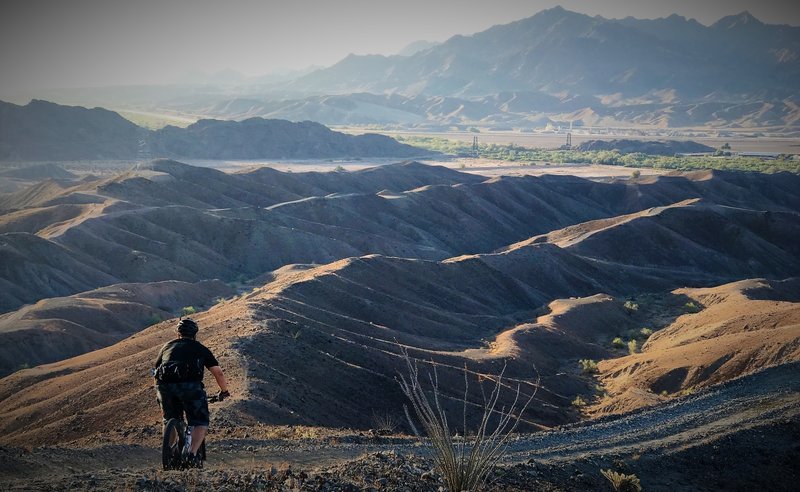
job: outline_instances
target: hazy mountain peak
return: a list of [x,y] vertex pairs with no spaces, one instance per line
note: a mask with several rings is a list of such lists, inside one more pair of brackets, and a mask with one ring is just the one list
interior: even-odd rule
[[747,26],[765,26],[762,22],[751,14],[749,11],[746,10],[741,13],[724,17],[711,26],[715,28],[728,29],[732,29]]
[[397,52],[397,55],[404,56],[411,56],[417,53],[428,49],[438,45],[440,43],[424,40],[419,40],[408,44],[404,48]]

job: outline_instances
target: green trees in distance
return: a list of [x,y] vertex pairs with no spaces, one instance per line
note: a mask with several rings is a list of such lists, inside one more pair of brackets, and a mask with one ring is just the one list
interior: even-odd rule
[[[638,153],[621,154],[617,151],[590,151],[533,149],[512,144],[500,145],[492,143],[478,145],[478,157],[482,158],[518,162],[522,165],[543,164],[563,164],[570,163],[599,164],[630,167],[681,170],[710,169],[765,172],[769,173],[783,171],[800,173],[800,160],[791,158],[783,158],[768,160],[756,157],[745,157],[735,156],[725,157],[703,156],[663,156]],[[396,136],[398,141],[421,148],[447,154],[472,155],[472,142],[463,142],[437,137],[413,136]]]

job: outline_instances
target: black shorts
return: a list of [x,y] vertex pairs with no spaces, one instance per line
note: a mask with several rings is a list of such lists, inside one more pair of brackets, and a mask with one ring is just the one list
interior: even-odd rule
[[158,383],[157,388],[158,400],[161,406],[165,424],[170,418],[182,418],[185,411],[188,426],[209,426],[209,414],[207,396],[202,382],[182,382],[180,383]]

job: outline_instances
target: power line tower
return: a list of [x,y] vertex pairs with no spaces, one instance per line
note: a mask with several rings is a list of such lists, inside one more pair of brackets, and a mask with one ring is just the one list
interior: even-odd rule
[[477,158],[478,156],[478,138],[477,136],[473,136],[472,151],[473,157]]
[[571,120],[569,130],[567,133],[566,138],[566,142],[564,147],[568,150],[571,149],[572,142],[572,135],[573,123]]

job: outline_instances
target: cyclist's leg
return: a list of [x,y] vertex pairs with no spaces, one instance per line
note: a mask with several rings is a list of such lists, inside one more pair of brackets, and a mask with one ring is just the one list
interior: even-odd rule
[[181,398],[186,414],[188,425],[193,426],[192,435],[191,454],[196,455],[206,436],[210,418],[209,414],[207,398],[201,383],[195,385],[189,385],[182,394]]
[[[163,421],[162,426],[166,424],[170,419],[175,418],[182,419],[184,412],[183,406],[181,402],[180,396],[170,384],[157,385],[157,397],[162,410]],[[177,436],[172,436],[172,445],[177,440]]]

